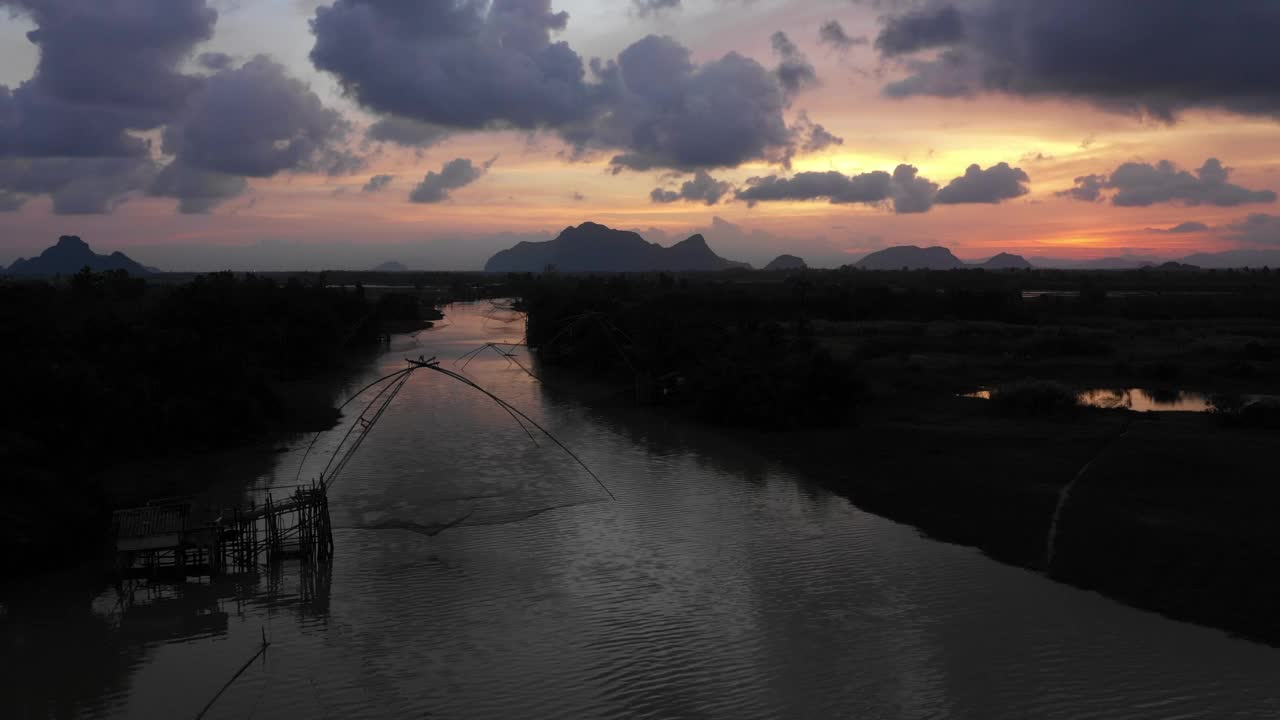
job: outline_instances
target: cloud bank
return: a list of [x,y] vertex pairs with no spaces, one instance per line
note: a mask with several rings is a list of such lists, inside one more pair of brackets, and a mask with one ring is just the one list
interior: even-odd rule
[[[48,194],[57,214],[108,213],[135,193],[177,198],[180,212],[205,212],[246,189],[245,177],[269,177],[285,171],[348,172],[360,165],[360,159],[342,148],[349,125],[334,111],[325,108],[317,96],[267,56],[258,56],[239,66],[225,53],[205,53],[193,58],[195,47],[211,38],[218,14],[205,0],[0,0],[0,5],[28,17],[37,27],[27,38],[40,49],[34,76],[13,89],[0,85],[0,192],[11,209],[35,195]],[[137,133],[159,130],[163,157],[157,160],[151,141]],[[182,68],[188,58],[207,74],[187,74]]]
[[985,170],[978,165],[971,165],[964,176],[956,178],[940,190],[938,184],[919,176],[918,169],[911,165],[901,164],[893,172],[875,171],[851,176],[835,171],[798,173],[789,178],[773,176],[751,178],[746,188],[739,191],[735,197],[751,204],[774,201],[804,201],[825,199],[834,204],[890,205],[897,214],[927,213],[935,204],[998,203],[1026,195],[1029,191],[1030,178],[1023,170],[1000,163]]
[[1103,201],[1107,191],[1114,191],[1110,196],[1111,204],[1121,207],[1147,207],[1157,204],[1175,204],[1189,206],[1209,205],[1223,207],[1231,207],[1247,204],[1276,202],[1277,194],[1269,190],[1253,190],[1228,182],[1232,169],[1224,167],[1218,159],[1210,158],[1194,173],[1180,169],[1174,162],[1163,160],[1154,164],[1131,162],[1120,165],[1109,175],[1089,175],[1075,178],[1075,187],[1058,193],[1059,196],[1089,202]]
[[924,95],[949,97],[993,93],[1024,97],[1076,98],[1110,110],[1140,113],[1171,122],[1188,109],[1220,109],[1240,114],[1280,118],[1280,86],[1274,79],[1275,38],[1280,34],[1280,4],[1263,0],[1034,0],[965,0],[913,5],[886,18],[874,44],[884,59],[907,68],[907,76],[885,86],[885,94],[897,97]]
[[458,158],[443,165],[440,172],[430,171],[418,185],[410,193],[409,200],[414,203],[428,204],[444,202],[449,199],[451,191],[467,186],[483,177],[494,162],[493,159],[479,166],[474,165],[470,159]]

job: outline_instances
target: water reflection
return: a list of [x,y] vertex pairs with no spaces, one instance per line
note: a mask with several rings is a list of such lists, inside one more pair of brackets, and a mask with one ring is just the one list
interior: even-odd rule
[[1173,390],[1132,389],[1093,389],[1082,392],[1079,396],[1080,403],[1087,406],[1103,408],[1123,408],[1140,412],[1204,412],[1215,409],[1210,397],[1202,393]]
[[[135,673],[158,662],[167,645],[214,647],[224,643],[235,624],[263,611],[263,623],[292,617],[299,627],[323,623],[328,613],[331,573],[291,563],[255,578],[225,578],[212,581],[175,583],[129,580],[104,588],[69,577],[53,580],[54,586],[5,588],[6,613],[0,614],[0,657],[4,657],[0,716],[21,718],[108,717],[137,715],[129,710]],[[217,666],[196,655],[183,660],[190,672]]]
[[[486,353],[468,365],[467,374],[527,412],[581,455],[619,497],[611,503],[573,461],[552,447],[533,447],[505,413],[474,391],[431,373],[407,385],[330,494],[336,551],[331,573],[311,576],[295,565],[254,579],[193,586],[137,586],[127,593],[95,586],[63,591],[42,585],[0,593],[1,717],[192,717],[257,647],[265,631],[273,646],[219,701],[211,717],[683,718],[874,717],[897,718],[1092,718],[1168,716],[1265,717],[1277,710],[1280,653],[1207,630],[1181,625],[994,563],[973,550],[924,540],[914,530],[862,513],[746,447],[711,431],[625,408],[580,405],[575,388],[542,385],[495,353]],[[484,342],[518,339],[519,323],[492,322],[478,305],[450,310],[450,326],[423,333],[411,354],[457,358]],[[293,482],[303,452],[297,446],[251,482],[251,493]],[[301,473],[304,480],[326,463],[337,439],[322,438]],[[370,366],[368,380],[398,367],[409,348],[398,346]]]
[[[1076,397],[1082,406],[1109,409],[1126,409],[1138,412],[1209,412],[1225,407],[1237,407],[1244,404],[1268,400],[1273,396],[1251,394],[1247,395],[1213,395],[1199,392],[1167,389],[1128,388],[1124,389],[1097,388],[1080,391]],[[990,400],[996,390],[983,388],[961,395],[967,398]]]

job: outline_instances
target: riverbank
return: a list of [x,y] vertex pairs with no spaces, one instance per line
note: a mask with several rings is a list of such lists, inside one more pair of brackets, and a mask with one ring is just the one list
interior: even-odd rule
[[[549,366],[614,387],[613,403],[641,403],[717,426],[878,515],[914,526],[933,538],[980,548],[993,558],[1178,619],[1215,627],[1262,642],[1280,646],[1280,623],[1273,617],[1280,586],[1269,571],[1280,558],[1280,534],[1271,511],[1280,504],[1280,489],[1273,484],[1276,415],[1271,407],[1243,408],[1241,395],[1274,395],[1280,373],[1280,321],[1270,309],[1280,287],[1266,274],[1177,278],[1178,293],[1124,296],[1126,281],[1157,282],[1149,276],[1081,275],[1094,289],[1075,298],[1024,296],[1015,283],[1044,283],[1061,275],[815,273],[785,285],[692,278],[678,282],[637,279],[552,279],[529,286],[530,343]],[[1145,413],[1077,406],[1076,392],[1114,387],[1147,387],[1158,396],[1190,388],[1220,399],[1222,413]],[[770,364],[724,352],[713,340],[728,337],[756,346],[761,337],[792,361]],[[1028,402],[994,402],[959,396],[978,387],[1016,387],[1023,378],[1032,378]],[[828,374],[814,379],[812,359],[823,357],[850,381],[832,393]],[[801,381],[799,394],[786,396],[777,370]],[[1208,299],[1194,294],[1197,281],[1223,291]],[[700,411],[708,399],[731,409],[717,416]],[[811,398],[828,400],[814,416],[803,417]],[[715,394],[706,393],[708,377],[724,380]],[[1110,299],[1096,284],[1113,285],[1120,299]],[[660,389],[650,398],[634,390],[648,384]],[[579,320],[585,312],[601,317],[589,325]],[[832,396],[843,412],[831,413]]]
[[[1173,619],[1221,629],[1254,641],[1280,647],[1280,626],[1273,609],[1280,600],[1280,583],[1270,571],[1280,560],[1280,528],[1274,523],[1273,508],[1280,506],[1280,489],[1273,484],[1272,436],[1265,430],[1227,427],[1210,413],[1138,413],[1125,410],[1087,409],[1072,417],[1052,419],[1004,416],[979,399],[955,398],[934,404],[863,409],[863,420],[838,428],[779,432],[722,427],[721,434],[877,515],[917,528],[923,535],[944,542],[975,547],[993,558]],[[671,416],[671,409],[635,408],[633,399],[621,389],[556,373],[544,374],[552,386],[590,407]]]
[[1280,646],[1280,622],[1273,611],[1280,599],[1280,582],[1270,570],[1280,561],[1280,530],[1273,519],[1280,492],[1273,482],[1274,464],[1266,431],[1225,428],[1207,413],[1138,414],[1122,410],[1093,410],[1073,419],[1052,421],[994,416],[980,400],[960,400],[853,427],[806,433],[753,433],[750,443],[873,513],[912,525],[939,540],[978,547],[992,557],[1175,619],[1217,627],[1260,642]]
[[[161,498],[191,497],[217,483],[219,457],[228,452],[265,456],[286,437],[331,428],[340,417],[335,405],[345,377],[365,363],[396,327],[426,328],[439,313],[415,290],[369,292],[229,273],[198,276],[185,283],[153,283],[119,272],[81,273],[69,279],[0,282],[0,322],[10,335],[0,353],[0,370],[10,382],[5,395],[11,409],[0,423],[0,461],[7,470],[0,517],[0,572],[40,573],[57,568],[97,563],[108,549],[111,511]],[[209,466],[193,473],[176,470],[205,460]]]

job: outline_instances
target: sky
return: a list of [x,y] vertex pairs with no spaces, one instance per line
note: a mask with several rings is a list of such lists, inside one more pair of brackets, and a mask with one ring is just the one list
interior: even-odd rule
[[0,0],[0,264],[36,253],[64,234],[78,234],[99,252],[120,251],[167,270],[363,268],[394,259],[416,269],[479,269],[491,254],[520,240],[543,240],[587,220],[634,231],[666,246],[701,231],[720,255],[760,266],[784,252],[830,268],[891,245],[942,245],[973,261],[1001,252],[1074,259],[1127,255],[1174,259],[1197,252],[1280,249],[1280,53],[1280,2],[1258,0],[545,0]]

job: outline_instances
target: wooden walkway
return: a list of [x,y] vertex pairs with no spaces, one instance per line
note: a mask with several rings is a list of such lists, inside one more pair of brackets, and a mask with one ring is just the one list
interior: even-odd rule
[[117,570],[123,577],[149,577],[164,575],[182,577],[253,573],[263,566],[285,558],[296,557],[307,563],[327,563],[332,557],[333,543],[326,488],[322,483],[299,487],[290,495],[277,502],[269,494],[264,504],[237,508],[214,515],[195,512],[189,502],[165,502],[115,512],[113,516]]

